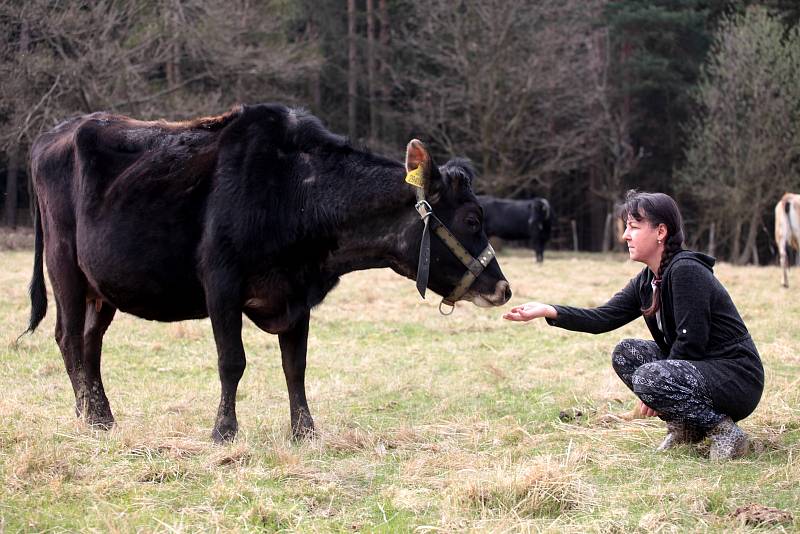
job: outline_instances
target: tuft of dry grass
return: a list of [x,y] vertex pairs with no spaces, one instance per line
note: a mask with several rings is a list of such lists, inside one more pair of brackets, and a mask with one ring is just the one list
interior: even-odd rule
[[5,482],[6,486],[17,491],[26,491],[38,486],[48,486],[52,488],[58,488],[65,481],[76,478],[78,471],[77,467],[70,461],[70,457],[57,449],[39,444],[26,444],[16,450],[14,464],[9,466]]
[[515,465],[496,465],[481,469],[469,469],[456,472],[446,492],[449,503],[456,515],[465,508],[475,510],[482,518],[512,515],[519,518],[553,517],[580,509],[586,510],[592,507],[592,488],[584,481],[576,461],[570,456],[561,460],[546,455]]

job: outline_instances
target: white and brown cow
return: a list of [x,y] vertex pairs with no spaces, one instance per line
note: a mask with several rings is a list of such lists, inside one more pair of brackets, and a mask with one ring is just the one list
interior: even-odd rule
[[800,251],[800,194],[790,193],[786,192],[775,206],[775,238],[778,248],[780,259],[780,263],[782,270],[782,285],[788,288],[788,269],[787,244],[791,246],[795,251]]

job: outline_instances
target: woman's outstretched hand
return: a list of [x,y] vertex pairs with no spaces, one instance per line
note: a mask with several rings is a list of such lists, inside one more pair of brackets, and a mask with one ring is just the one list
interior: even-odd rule
[[512,309],[504,314],[502,318],[513,321],[527,321],[538,318],[543,317],[554,319],[557,317],[557,312],[553,306],[537,302],[530,302],[523,305],[513,307]]

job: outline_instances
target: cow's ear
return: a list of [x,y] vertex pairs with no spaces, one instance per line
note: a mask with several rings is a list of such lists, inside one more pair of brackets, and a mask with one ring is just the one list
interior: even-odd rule
[[436,166],[435,166],[429,153],[422,142],[416,139],[412,139],[407,145],[405,165],[407,173],[405,181],[417,187],[423,187],[427,196],[430,201],[435,201],[434,196],[438,194],[441,188],[441,177]]

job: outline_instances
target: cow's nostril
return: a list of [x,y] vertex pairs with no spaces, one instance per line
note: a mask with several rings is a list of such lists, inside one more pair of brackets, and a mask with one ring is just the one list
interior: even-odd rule
[[510,288],[510,284],[505,280],[501,280],[497,282],[495,290],[495,294],[494,299],[498,299],[498,297],[504,299],[498,304],[502,304],[508,301],[511,297],[512,293]]

